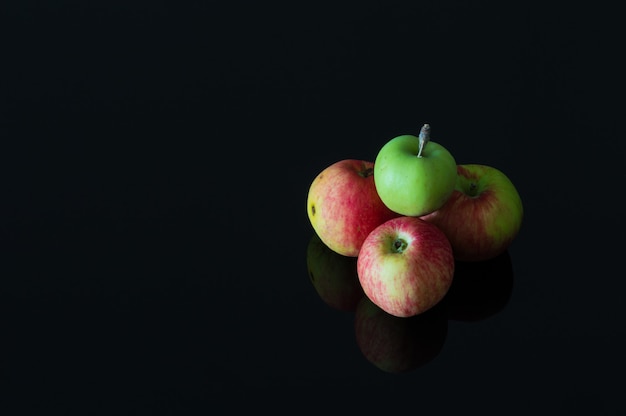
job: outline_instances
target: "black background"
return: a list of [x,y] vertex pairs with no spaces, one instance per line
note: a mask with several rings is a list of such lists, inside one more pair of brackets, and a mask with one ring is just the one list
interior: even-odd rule
[[[416,412],[522,414],[542,409],[556,414],[618,414],[623,411],[624,335],[623,220],[624,148],[621,107],[617,10],[586,5],[447,0],[443,1],[259,2],[70,1],[65,2],[3,2],[0,140],[2,198],[0,204],[1,405],[26,412],[61,410],[83,414],[205,414],[221,403],[235,408],[344,410],[411,408]],[[518,187],[526,211],[521,231],[507,253],[512,265],[512,290],[499,310],[474,320],[447,319],[445,343],[431,360],[404,374],[385,373],[365,358],[355,341],[354,312],[333,310],[318,296],[307,273],[306,250],[313,233],[304,209],[309,184],[320,170],[341,158],[374,159],[379,148],[396,134],[417,134],[422,123],[431,123],[434,139],[449,149],[459,163],[483,163],[502,169]]]

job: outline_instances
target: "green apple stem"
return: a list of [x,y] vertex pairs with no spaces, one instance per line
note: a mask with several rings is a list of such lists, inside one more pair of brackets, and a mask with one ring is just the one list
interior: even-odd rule
[[424,124],[420,130],[419,137],[419,148],[417,156],[419,158],[421,158],[423,149],[427,143],[430,139],[430,125],[428,124]]

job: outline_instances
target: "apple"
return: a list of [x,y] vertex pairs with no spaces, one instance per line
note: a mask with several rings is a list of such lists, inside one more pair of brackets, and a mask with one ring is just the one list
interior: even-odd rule
[[521,227],[523,216],[523,208],[520,196],[515,186],[505,174],[495,167],[478,164],[462,164],[457,166],[457,177],[455,189],[443,206],[437,210],[420,218],[435,225],[444,232],[452,245],[455,258],[462,261],[481,261],[493,258],[506,250],[517,235]]
[[425,221],[418,217],[400,216],[389,220],[375,228],[364,241],[357,259],[357,273],[364,292],[370,300],[386,312],[397,317],[410,317],[423,313],[437,304],[446,294],[452,284],[455,264],[451,245],[444,233],[434,225]]
[[444,309],[437,306],[422,314],[408,318],[400,318],[387,313],[377,306],[368,298],[364,296],[356,306],[354,323],[356,343],[363,356],[376,367],[388,373],[398,374],[414,370],[433,360],[441,351],[446,340],[448,331],[448,320]]
[[449,320],[472,322],[486,319],[500,312],[507,304],[511,297],[514,283],[512,262],[508,250],[491,259],[479,262],[456,262],[454,279],[451,287],[442,303],[445,303]]
[[374,180],[377,191],[384,204],[394,211],[406,216],[419,216],[427,214],[436,210],[444,204],[454,189],[457,175],[456,162],[451,153],[443,146],[430,140],[430,124],[424,124],[420,131],[419,136],[409,135],[402,135],[395,137],[384,144],[377,154],[374,164]]
[[334,163],[324,169],[315,177],[310,186],[307,197],[307,214],[313,228],[324,244],[334,251],[345,256],[356,257],[365,239],[374,228],[384,222],[399,215],[387,207],[381,200],[377,193],[373,177],[374,163],[370,161],[353,159],[344,159]]
[[307,246],[306,264],[310,280],[317,293],[325,303],[336,310],[353,312],[357,304],[364,295],[356,271],[356,257],[343,256],[333,251],[324,244],[317,234],[313,233]]

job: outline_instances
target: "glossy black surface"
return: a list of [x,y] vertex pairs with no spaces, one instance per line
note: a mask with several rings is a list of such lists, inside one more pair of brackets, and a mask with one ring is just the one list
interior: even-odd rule
[[[1,378],[8,404],[24,410],[65,410],[85,414],[207,414],[217,404],[261,409],[290,408],[289,399],[297,399],[297,408],[353,410],[413,405],[416,412],[478,411],[501,414],[528,414],[540,409],[555,414],[619,414],[623,407],[624,338],[623,215],[621,200],[625,151],[617,96],[617,13],[606,10],[448,1],[444,2],[372,2],[323,6],[317,3],[251,4],[232,2],[170,6],[137,2],[37,5],[24,2],[6,7],[11,36],[3,66],[1,114],[0,293],[2,332]],[[374,159],[379,148],[396,134],[416,134],[425,122],[432,124],[432,138],[447,147],[459,163],[485,163],[502,169],[517,186],[526,209],[522,230],[506,254],[483,267],[458,267],[476,285],[457,279],[449,297],[427,316],[402,322],[381,317],[364,302],[349,310],[336,308],[320,295],[307,269],[307,249],[314,235],[304,209],[309,184],[320,170],[343,158]],[[366,349],[379,336],[400,361],[377,363]],[[400,375],[383,369],[406,369]],[[370,321],[369,330],[355,330]]]

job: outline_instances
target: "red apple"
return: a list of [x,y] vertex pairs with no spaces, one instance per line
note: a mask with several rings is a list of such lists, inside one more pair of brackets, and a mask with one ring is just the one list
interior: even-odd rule
[[452,245],[455,258],[462,261],[481,261],[496,257],[508,248],[520,230],[523,216],[523,208],[520,196],[510,179],[502,172],[494,167],[476,164],[457,165],[457,180],[455,189],[444,205],[437,210],[420,218],[435,225],[445,233]]
[[356,257],[343,256],[333,251],[323,243],[317,234],[313,233],[307,247],[307,267],[310,280],[321,299],[332,308],[343,311],[353,311],[364,294],[356,272]]
[[447,337],[448,329],[448,320],[443,308],[436,307],[418,316],[407,318],[396,317],[385,312],[364,296],[357,306],[355,313],[355,334],[357,346],[367,360],[380,369],[389,373],[404,373],[420,367],[431,361],[440,353]]
[[375,228],[364,241],[357,259],[357,273],[363,290],[372,302],[388,313],[398,317],[408,317],[420,314],[436,305],[446,294],[452,283],[455,266],[451,245],[444,233],[435,226],[417,217],[401,216],[387,221]]
[[310,186],[307,197],[307,209],[308,217],[313,228],[324,244],[337,253],[346,256],[356,257],[365,239],[374,228],[386,221],[400,215],[387,208],[378,195],[373,178],[374,164],[370,161],[346,159],[334,163],[323,170],[315,177]]

